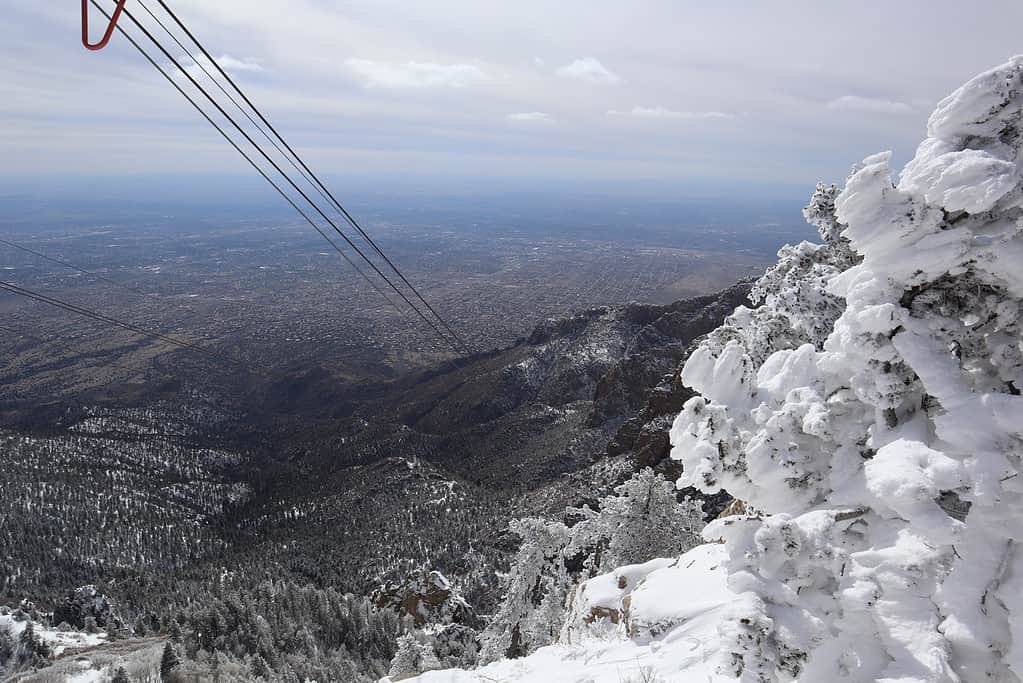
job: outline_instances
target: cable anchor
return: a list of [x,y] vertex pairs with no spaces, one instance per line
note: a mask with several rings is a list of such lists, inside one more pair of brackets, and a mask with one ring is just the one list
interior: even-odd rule
[[119,0],[111,18],[105,33],[99,42],[95,43],[89,43],[88,14],[89,16],[88,0],[82,0],[82,42],[85,48],[89,50],[96,51],[102,50],[109,42],[116,27],[127,0]]

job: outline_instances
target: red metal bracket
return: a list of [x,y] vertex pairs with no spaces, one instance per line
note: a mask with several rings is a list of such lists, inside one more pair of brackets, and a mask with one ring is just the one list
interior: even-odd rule
[[105,33],[100,41],[94,44],[89,42],[88,15],[89,15],[88,0],[82,0],[82,42],[85,48],[89,50],[96,51],[103,49],[109,42],[115,29],[120,16],[127,0],[119,0]]

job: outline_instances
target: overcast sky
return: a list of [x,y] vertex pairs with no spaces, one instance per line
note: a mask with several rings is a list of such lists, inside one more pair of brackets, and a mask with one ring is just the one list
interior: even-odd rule
[[[678,184],[812,185],[817,179],[841,181],[852,163],[875,151],[893,148],[900,163],[911,155],[935,103],[965,80],[1023,50],[1023,2],[1013,1],[767,2],[688,2],[684,0],[172,0],[171,5],[314,166],[328,174],[351,174],[382,181],[398,176],[470,177],[493,182],[526,178],[583,183],[649,179]],[[79,44],[80,18],[77,2],[6,2],[0,33],[0,175],[30,183],[50,177],[245,173],[235,154],[119,35],[104,52],[88,53]],[[94,13],[93,36],[98,36],[106,21]],[[128,0],[128,7],[141,17],[140,0]]]

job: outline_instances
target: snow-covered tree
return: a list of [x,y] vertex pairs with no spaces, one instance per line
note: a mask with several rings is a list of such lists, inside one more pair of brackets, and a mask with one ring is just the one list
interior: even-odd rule
[[430,635],[430,644],[444,668],[472,667],[476,664],[479,658],[478,635],[476,630],[461,624],[450,624],[442,628],[434,630]]
[[819,184],[803,214],[807,221],[818,229],[822,241],[818,244],[805,241],[797,245],[785,245],[778,253],[778,261],[752,287],[748,298],[759,306],[755,309],[739,306],[723,325],[708,335],[700,350],[702,354],[720,355],[731,342],[739,346],[752,365],[759,365],[772,353],[780,349],[796,348],[807,343],[820,350],[844,307],[844,301],[840,295],[827,287],[830,279],[859,262],[860,257],[852,249],[848,240],[841,234],[844,227],[835,215],[835,201],[839,191],[836,185]]
[[429,644],[421,642],[413,634],[409,633],[398,638],[398,649],[392,660],[388,676],[393,681],[398,681],[415,676],[426,671],[440,669],[441,665],[432,648]]
[[[622,565],[640,563],[658,557],[674,557],[701,542],[699,532],[703,526],[702,503],[688,499],[678,503],[675,485],[647,468],[614,489],[614,493],[600,500],[598,511],[588,507],[567,509],[568,515],[582,518],[570,528],[562,523],[532,518],[512,521],[511,531],[522,538],[522,544],[503,583],[504,599],[481,637],[480,662],[487,663],[506,657],[523,656],[558,639],[567,616],[566,606],[577,582]],[[569,574],[568,564],[584,567],[584,576],[577,569]]]
[[14,657],[16,650],[15,642],[7,628],[0,627],[0,671],[1,673],[4,669]]
[[928,123],[928,136],[894,184],[887,153],[869,157],[853,171],[841,192],[820,186],[805,216],[819,227],[825,244],[782,249],[779,263],[753,289],[763,305],[755,311],[741,309],[689,357],[682,380],[701,394],[687,402],[672,428],[673,456],[684,463],[680,484],[712,493],[724,489],[747,503],[754,513],[713,523],[704,536],[727,540],[729,585],[738,595],[733,619],[721,627],[729,654],[723,670],[745,681],[915,681],[933,683],[1023,680],[1023,459],[1023,174],[1019,165],[1023,141],[1023,56],[971,80],[939,105]]
[[609,571],[620,566],[639,563],[660,557],[674,557],[703,541],[699,535],[703,525],[702,502],[687,499],[679,504],[675,485],[646,467],[599,502],[599,512],[586,507],[569,509],[569,514],[582,514],[583,520],[571,528],[571,544],[566,552],[570,556],[580,553],[589,554],[586,564],[591,576]]
[[481,638],[480,660],[485,663],[505,657],[520,656],[553,641],[560,630],[564,616],[565,603],[569,588],[569,580],[564,560],[564,551],[570,540],[570,531],[564,524],[533,518],[512,521],[510,525],[511,531],[523,539],[504,584],[504,599]]

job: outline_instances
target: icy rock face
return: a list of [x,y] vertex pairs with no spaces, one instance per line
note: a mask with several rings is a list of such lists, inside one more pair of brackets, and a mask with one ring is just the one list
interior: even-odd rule
[[975,78],[941,103],[929,120],[928,136],[895,185],[887,153],[869,157],[856,167],[839,194],[820,187],[805,215],[822,229],[823,247],[800,246],[780,251],[781,263],[757,284],[766,304],[756,311],[740,309],[690,357],[682,380],[702,394],[687,401],[672,429],[673,456],[684,464],[680,484],[712,493],[723,489],[748,503],[753,513],[712,523],[704,536],[726,540],[730,589],[738,595],[730,618],[720,626],[727,652],[720,670],[743,681],[872,681],[933,682],[1020,681],[1023,676],[1023,460],[1023,218],[1020,161],[1023,142],[1023,56]]

